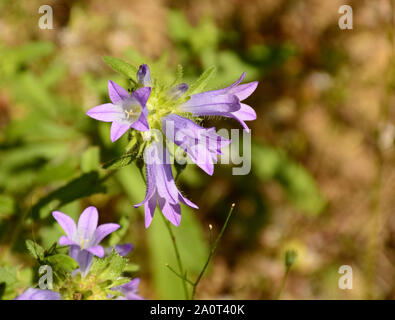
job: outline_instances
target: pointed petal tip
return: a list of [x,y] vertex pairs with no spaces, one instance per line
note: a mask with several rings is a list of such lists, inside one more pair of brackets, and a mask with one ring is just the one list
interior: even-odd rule
[[112,143],[113,143],[120,139],[121,137],[122,136],[116,137],[118,136],[111,136],[110,139]]
[[91,247],[85,250],[96,256],[100,258],[103,258],[105,253],[104,250],[104,248],[100,245],[96,245],[92,247]]
[[214,167],[213,166],[211,167],[210,165],[210,167],[202,165],[199,165],[200,168],[206,173],[211,176],[212,176],[214,171]]
[[61,236],[58,241],[59,245],[63,246],[67,246],[76,245],[72,240],[65,236]]

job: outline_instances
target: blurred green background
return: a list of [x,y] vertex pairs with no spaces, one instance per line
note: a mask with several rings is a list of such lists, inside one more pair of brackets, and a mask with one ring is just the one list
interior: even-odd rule
[[[281,296],[286,299],[395,299],[395,216],[394,123],[395,119],[393,1],[347,1],[353,8],[354,26],[353,30],[340,30],[338,9],[345,2],[336,0],[264,0],[170,1],[160,0],[106,1],[80,0],[24,1],[0,0],[0,280],[7,283],[3,298],[11,298],[28,286],[34,277],[35,263],[28,254],[23,241],[31,238],[48,248],[63,233],[49,213],[56,208],[76,218],[88,204],[99,208],[101,223],[117,221],[124,227],[108,240],[110,245],[120,242],[134,242],[135,248],[130,259],[141,279],[140,294],[147,298],[183,298],[181,282],[165,267],[166,263],[176,266],[171,244],[157,210],[152,226],[144,229],[143,209],[131,206],[144,198],[145,186],[134,164],[111,173],[101,168],[101,164],[123,153],[127,138],[112,144],[109,137],[109,124],[92,120],[84,114],[91,107],[108,102],[107,83],[109,79],[126,86],[127,82],[104,63],[102,56],[109,55],[124,59],[133,64],[147,63],[162,76],[171,78],[179,64],[183,64],[186,82],[195,80],[208,66],[216,65],[218,70],[208,87],[218,88],[230,85],[245,71],[247,81],[259,80],[259,87],[246,102],[256,110],[258,119],[248,124],[252,130],[252,171],[246,176],[232,176],[232,165],[218,165],[212,178],[191,164],[182,175],[177,184],[200,209],[195,211],[183,206],[181,225],[176,235],[188,273],[193,278],[203,265],[208,250],[208,224],[217,235],[232,203],[236,203],[235,212],[207,274],[198,287],[197,299],[275,299],[285,272],[284,257],[286,250],[297,250],[298,256]],[[53,7],[54,30],[43,30],[38,27],[39,7],[44,4]],[[353,271],[353,290],[340,290],[338,268],[349,264]],[[208,119],[204,125],[220,128],[242,128],[235,120]]]

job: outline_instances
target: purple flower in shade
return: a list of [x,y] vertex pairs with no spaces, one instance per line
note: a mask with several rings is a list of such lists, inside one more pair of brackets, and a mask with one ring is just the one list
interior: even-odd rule
[[145,227],[147,228],[151,223],[157,204],[164,215],[170,222],[176,226],[179,226],[181,219],[181,211],[180,202],[181,202],[191,207],[198,209],[196,205],[184,197],[177,188],[172,173],[168,151],[160,142],[152,142],[149,147],[145,149],[144,158],[146,166],[147,188],[145,198],[142,202],[133,206],[138,207],[144,204],[145,208]]
[[60,245],[70,245],[69,255],[78,262],[82,275],[85,276],[89,271],[94,254],[95,255],[101,258],[104,256],[104,249],[99,243],[108,235],[118,229],[120,225],[112,223],[104,224],[98,226],[98,210],[92,206],[85,209],[79,218],[77,227],[72,218],[63,213],[55,210],[52,215],[60,225],[66,233],[66,236],[61,236],[59,240]]
[[250,96],[255,90],[259,82],[256,81],[240,85],[245,76],[244,72],[239,79],[229,87],[223,89],[204,92],[192,95],[189,100],[184,103],[179,107],[181,111],[189,112],[197,116],[220,116],[233,118],[240,122],[245,129],[249,131],[248,127],[244,121],[256,120],[256,112],[249,106],[240,102]]
[[125,284],[111,288],[111,290],[118,291],[124,294],[125,296],[123,297],[121,296],[116,299],[119,300],[143,300],[145,299],[138,295],[138,287],[140,282],[140,278],[136,278]]
[[91,109],[87,113],[87,115],[94,119],[106,122],[112,122],[111,131],[111,141],[113,142],[117,140],[126,132],[131,128],[141,131],[146,131],[150,129],[147,121],[148,111],[146,104],[150,95],[151,89],[150,87],[145,87],[137,89],[130,95],[127,91],[117,84],[109,80],[108,85],[109,95],[112,103],[108,103],[97,106]]
[[61,297],[59,293],[50,290],[46,290],[31,288],[29,288],[23,293],[14,299],[17,300],[61,300]]
[[113,249],[121,256],[125,256],[127,255],[133,250],[134,246],[132,243],[127,243],[125,244],[117,245],[113,247],[108,247],[105,249],[105,253],[106,255],[110,255]]
[[221,149],[229,144],[231,141],[215,133],[215,128],[208,128],[208,129],[201,127],[191,120],[185,118],[174,114],[172,114],[163,118],[162,122],[162,126],[167,138],[183,149],[187,153],[191,160],[207,173],[213,175],[214,165],[217,161],[217,154],[221,154]]

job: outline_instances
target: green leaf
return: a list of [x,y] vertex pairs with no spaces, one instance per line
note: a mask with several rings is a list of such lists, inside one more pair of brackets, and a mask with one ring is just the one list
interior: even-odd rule
[[65,254],[57,254],[46,257],[46,261],[51,265],[55,267],[57,268],[55,269],[60,269],[65,272],[71,272],[76,269],[78,268],[78,264],[74,259],[69,256]]
[[110,280],[113,282],[117,280],[121,275],[126,265],[127,260],[119,255],[114,249],[110,256],[106,257],[102,259],[95,258],[92,264],[91,268],[90,273],[95,275],[101,280],[106,281]]
[[15,203],[13,198],[7,195],[0,195],[0,218],[5,218],[10,216],[13,212]]
[[60,207],[71,202],[78,199],[92,195],[98,193],[103,193],[107,190],[103,184],[104,181],[99,176],[98,172],[94,171],[92,172],[86,173],[79,177],[71,181],[65,185],[55,190],[40,200],[33,206],[32,211],[32,215],[33,219],[38,219],[40,216],[40,210],[50,203],[54,200],[58,200],[59,202],[58,207]]
[[[164,265],[168,264],[178,271],[178,266],[171,239],[163,220],[160,216],[162,213],[157,209],[152,223],[147,231],[150,260],[150,268],[156,290],[160,298],[165,299],[184,299],[185,297],[181,280]],[[193,280],[201,270],[208,255],[208,250],[201,227],[194,212],[186,206],[182,206],[182,217],[180,226],[177,228],[171,225],[180,253],[184,268],[188,272],[188,276]]]
[[308,215],[315,216],[319,215],[325,207],[326,203],[316,184],[314,179],[308,171],[302,166],[287,156],[285,152],[270,146],[254,143],[252,146],[252,154],[251,158],[254,171],[258,177],[264,180],[275,180],[282,186],[291,204],[302,212]]
[[17,269],[12,267],[8,267],[7,266],[3,267],[0,267],[0,300],[12,299],[15,295],[15,290],[18,284]]
[[89,148],[82,154],[81,163],[81,168],[82,172],[87,173],[93,171],[98,171],[99,167],[100,159],[100,154],[99,147],[95,146]]
[[25,244],[30,253],[33,257],[34,258],[39,261],[43,261],[44,259],[44,254],[45,250],[39,245],[31,240],[26,240]]
[[203,72],[203,74],[199,77],[197,81],[191,85],[188,91],[189,96],[190,95],[201,92],[206,86],[208,82],[216,72],[216,68],[214,65]]
[[104,58],[103,56],[104,61],[112,68],[116,71],[128,78],[130,79],[134,79],[138,70],[137,68],[126,62],[118,58],[113,57],[109,56],[105,56]]
[[131,154],[126,154],[122,156],[111,160],[105,163],[104,163],[102,167],[105,169],[111,170],[114,169],[118,169],[129,165],[136,159],[137,153],[129,153]]

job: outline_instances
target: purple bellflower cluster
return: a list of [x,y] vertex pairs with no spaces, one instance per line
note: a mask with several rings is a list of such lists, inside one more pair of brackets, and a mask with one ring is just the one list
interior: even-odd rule
[[[209,116],[218,116],[237,119],[246,131],[250,131],[245,121],[256,120],[256,114],[253,108],[241,102],[253,93],[258,85],[257,81],[241,84],[245,76],[244,72],[235,83],[226,88],[194,94],[189,94],[189,87],[184,82],[167,89],[151,78],[151,73],[149,67],[144,64],[139,67],[137,74],[137,88],[130,93],[126,90],[112,81],[108,83],[109,96],[112,102],[97,106],[88,111],[87,115],[99,121],[112,122],[111,129],[111,142],[116,141],[131,128],[139,132],[144,143],[144,159],[146,170],[147,191],[144,200],[134,207],[145,205],[145,227],[148,228],[152,221],[157,205],[165,216],[174,226],[179,226],[181,219],[181,203],[197,209],[196,205],[181,194],[175,183],[170,162],[169,146],[174,145],[184,151],[192,161],[208,174],[212,176],[217,158],[223,148],[230,144],[229,140],[217,134],[215,128],[204,128],[199,125],[200,117]],[[92,254],[99,253],[96,242],[92,239],[87,250]],[[75,240],[69,238],[70,243]],[[163,133],[166,138],[162,139]]]
[[[109,223],[98,226],[98,221],[99,217],[97,209],[92,206],[85,209],[80,216],[77,225],[71,217],[59,211],[55,211],[51,214],[59,224],[66,234],[66,236],[60,236],[58,243],[62,246],[69,246],[69,256],[73,258],[78,264],[79,268],[71,273],[71,279],[75,278],[77,274],[81,274],[82,281],[87,277],[91,269],[93,257],[103,258],[110,255],[113,250],[120,256],[125,256],[129,254],[133,248],[133,244],[127,243],[108,248],[103,248],[100,244],[103,239],[110,234],[120,228],[120,225],[113,223]],[[110,294],[105,297],[109,299],[130,300],[139,300],[144,299],[138,295],[139,278],[134,278],[128,282],[112,287],[110,290],[120,292],[124,295],[116,297]],[[46,289],[29,288],[15,299],[17,300],[62,300],[61,293]]]
[[74,220],[62,212],[56,211],[52,213],[53,216],[65,232],[67,236],[62,236],[59,240],[59,244],[63,246],[69,246],[69,255],[79,263],[79,272],[81,272],[82,276],[86,276],[91,266],[93,257],[96,256],[100,258],[104,258],[104,248],[99,244],[106,236],[119,229],[120,225],[112,223],[105,224],[98,226],[98,210],[92,206],[85,209],[80,216],[77,225],[75,224]]

